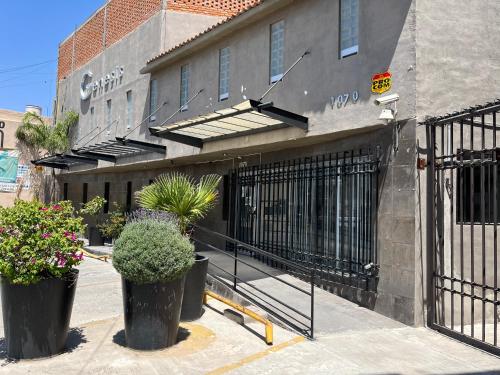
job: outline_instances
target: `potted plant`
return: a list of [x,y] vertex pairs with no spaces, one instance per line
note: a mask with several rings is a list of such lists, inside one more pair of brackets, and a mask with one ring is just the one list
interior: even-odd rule
[[[98,222],[97,216],[106,203],[105,199],[99,196],[97,196],[92,199],[83,205],[78,214],[85,215],[91,217],[96,217],[96,222]],[[104,246],[104,239],[101,234],[97,226],[98,225],[89,225],[88,228],[87,235],[89,242],[89,246]]]
[[174,223],[152,219],[146,219],[127,223],[115,244],[113,254],[113,265],[122,277],[122,285],[126,342],[128,347],[141,350],[155,350],[167,347],[176,343],[183,294],[185,274],[192,267],[194,260],[194,248],[187,237],[182,234]]
[[27,202],[18,200],[12,208],[0,208],[0,271],[2,307],[7,357],[19,359],[43,357],[57,354],[63,351],[66,342],[79,270],[73,268],[83,260],[82,243],[77,237],[84,229],[83,218],[74,216],[74,210],[70,202],[63,202],[52,205],[44,205],[37,201]]
[[114,242],[120,235],[126,223],[126,217],[120,205],[115,202],[113,204],[114,208],[112,212],[108,216],[102,223],[97,225],[97,227],[104,238],[110,240],[113,245]]
[[[160,175],[154,183],[145,187],[136,194],[140,206],[148,209],[165,211],[174,215],[182,234],[187,234],[189,225],[202,218],[214,207],[218,196],[218,186],[222,177],[216,175],[208,175],[201,178],[197,184],[190,177],[177,173]],[[202,315],[203,297],[208,267],[208,258],[196,253],[194,266],[188,273],[186,277],[185,293],[183,301],[181,319],[188,321],[199,319]]]

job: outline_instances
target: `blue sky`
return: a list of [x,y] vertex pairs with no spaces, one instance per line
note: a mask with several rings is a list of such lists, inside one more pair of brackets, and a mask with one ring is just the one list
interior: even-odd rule
[[0,15],[0,108],[23,111],[26,104],[34,104],[43,107],[43,115],[50,115],[52,111],[52,104],[55,97],[58,44],[99,7],[104,4],[106,0],[15,0],[13,1],[2,1]]

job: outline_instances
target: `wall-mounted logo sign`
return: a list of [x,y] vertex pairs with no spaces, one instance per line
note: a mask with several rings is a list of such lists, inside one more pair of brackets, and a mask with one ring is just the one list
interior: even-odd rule
[[372,76],[372,86],[371,91],[374,93],[380,94],[384,93],[388,91],[392,88],[392,74],[388,71],[387,71],[383,73],[378,73]]
[[88,71],[83,74],[81,82],[80,91],[81,100],[85,101],[85,100],[89,99],[92,94],[100,90],[107,90],[108,87],[115,84],[123,77],[124,73],[124,66],[116,66],[111,72],[105,75],[96,81],[92,82],[93,74],[91,71]]

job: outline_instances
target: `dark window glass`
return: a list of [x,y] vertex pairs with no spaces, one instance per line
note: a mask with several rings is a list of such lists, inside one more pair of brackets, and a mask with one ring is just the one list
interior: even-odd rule
[[84,204],[88,202],[88,183],[83,183],[83,190],[82,203]]
[[128,183],[127,181],[127,186],[126,205],[126,211],[129,212],[130,212],[132,203],[132,182],[130,181]]
[[63,200],[68,200],[68,183],[64,183],[63,188]]
[[[495,169],[493,165],[485,165],[482,173],[480,164],[472,167],[466,165],[457,171],[457,210],[456,214],[458,223],[483,223],[483,209],[484,211],[484,224],[491,224],[500,222],[499,218],[500,214],[500,196],[498,186],[500,179],[500,168],[497,168],[496,187],[494,177]],[[494,210],[495,198],[496,194],[496,219]]]
[[223,184],[222,205],[222,219],[227,221],[229,216],[230,198],[230,184],[229,175],[224,175],[223,178]]
[[104,205],[104,213],[108,213],[110,204],[109,205],[110,195],[110,183],[108,182],[105,183],[104,194],[104,198],[106,201],[106,203]]

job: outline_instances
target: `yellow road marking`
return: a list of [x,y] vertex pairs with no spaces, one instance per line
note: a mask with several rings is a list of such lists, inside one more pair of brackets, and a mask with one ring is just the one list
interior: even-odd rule
[[219,368],[207,373],[207,375],[221,375],[255,361],[265,357],[272,353],[279,351],[286,348],[304,341],[306,339],[302,336],[298,336],[293,339],[280,344],[274,346],[264,351],[256,353],[243,359],[239,361]]

